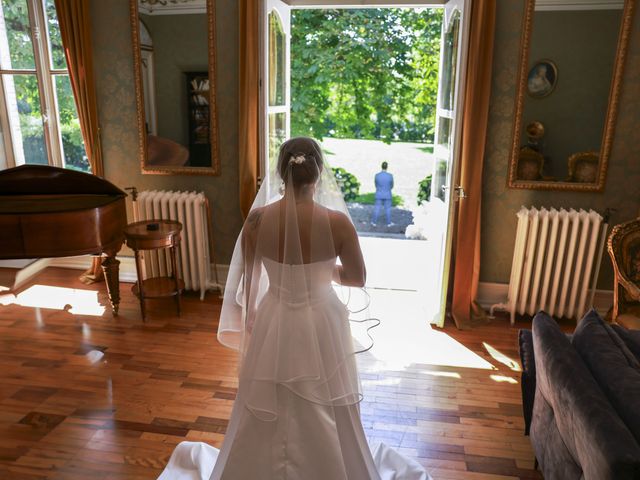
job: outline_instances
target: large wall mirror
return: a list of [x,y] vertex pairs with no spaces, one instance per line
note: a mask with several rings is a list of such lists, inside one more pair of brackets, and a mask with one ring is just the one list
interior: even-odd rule
[[509,170],[509,187],[517,188],[555,190],[600,191],[604,189],[608,162],[614,135],[619,98],[635,0],[527,0],[525,11],[512,149]]
[[175,1],[153,0],[130,0],[130,8],[134,55],[134,66],[141,167],[144,174],[197,174],[220,175],[216,106],[215,69],[215,20],[213,0],[185,0]]

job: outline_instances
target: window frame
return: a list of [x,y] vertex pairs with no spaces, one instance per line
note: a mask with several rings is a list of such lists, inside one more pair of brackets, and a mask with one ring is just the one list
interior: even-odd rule
[[14,143],[6,97],[5,85],[3,79],[4,75],[36,75],[42,117],[44,141],[49,165],[63,168],[65,165],[59,119],[58,104],[56,90],[56,76],[69,75],[68,65],[66,69],[57,69],[52,66],[52,57],[49,46],[50,40],[46,14],[45,0],[25,0],[28,11],[31,40],[34,56],[35,69],[10,69],[0,68],[0,117],[3,144],[0,148],[4,149],[6,161],[5,169],[17,166]]

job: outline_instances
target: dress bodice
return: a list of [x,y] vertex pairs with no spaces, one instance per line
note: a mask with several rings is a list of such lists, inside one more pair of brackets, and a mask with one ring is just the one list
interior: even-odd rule
[[331,283],[336,258],[305,264],[285,264],[264,257],[263,261],[269,281],[269,291],[272,295],[276,295],[280,300],[293,304],[303,304],[320,301],[333,291]]

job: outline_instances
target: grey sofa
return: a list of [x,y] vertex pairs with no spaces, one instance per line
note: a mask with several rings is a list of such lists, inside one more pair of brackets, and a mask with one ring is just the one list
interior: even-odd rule
[[522,386],[525,423],[540,468],[546,480],[615,480],[640,479],[640,357],[640,332],[631,332],[605,323],[594,310],[585,316],[571,336],[563,333],[555,321],[542,311],[534,317],[532,331],[520,331],[520,352],[523,365]]

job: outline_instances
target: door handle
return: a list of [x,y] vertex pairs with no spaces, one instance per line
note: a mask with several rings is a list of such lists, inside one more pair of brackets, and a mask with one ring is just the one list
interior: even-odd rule
[[[456,195],[456,196],[453,201],[457,201],[461,199],[467,198],[467,195],[463,187],[458,185],[454,187],[454,191]],[[442,185],[442,190],[445,194],[450,187],[446,185]]]

